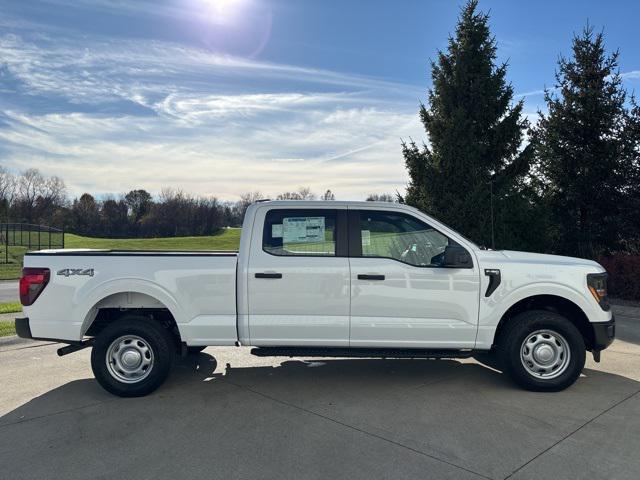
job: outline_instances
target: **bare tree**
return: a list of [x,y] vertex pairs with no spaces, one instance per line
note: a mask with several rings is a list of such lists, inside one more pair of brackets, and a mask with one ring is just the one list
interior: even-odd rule
[[16,180],[15,176],[5,169],[4,167],[0,166],[0,201],[6,201],[10,203],[15,193],[16,185]]
[[247,192],[240,195],[240,202],[248,207],[250,205],[258,201],[263,198],[263,195],[258,191],[255,191],[251,192]]
[[322,195],[321,200],[330,201],[331,201],[335,200],[335,196],[333,192],[329,189]]
[[9,214],[9,210],[14,198],[16,187],[16,179],[14,175],[9,172],[0,165],[0,220],[8,220]]
[[391,194],[385,193],[381,194],[377,194],[373,193],[374,194],[369,194],[366,199],[366,201],[383,202],[397,202],[399,199],[395,196]]
[[232,209],[234,218],[237,223],[241,224],[244,218],[247,208],[252,204],[263,198],[262,194],[258,191],[254,191],[252,192],[247,192],[240,195],[240,201],[236,203]]
[[299,187],[297,191],[291,192],[285,192],[277,196],[277,200],[315,200],[316,198],[315,194],[312,193],[309,187]]
[[66,186],[64,181],[59,176],[52,176],[45,179],[41,194],[44,199],[54,205],[61,205],[65,203],[66,199]]
[[38,199],[41,198],[45,189],[46,180],[39,170],[33,168],[24,171],[18,179],[17,184],[17,202],[22,215],[28,222],[34,221],[34,215]]
[[312,193],[309,187],[299,187],[298,191],[299,197],[300,195],[301,200],[314,200],[316,199],[316,195]]
[[51,177],[45,177],[40,187],[35,203],[34,216],[33,220],[39,221],[43,221],[48,224],[51,224],[55,213],[60,208],[64,206],[67,200],[66,193],[66,186],[63,180],[55,175]]
[[31,168],[23,172],[18,181],[18,193],[20,200],[29,205],[34,206],[37,198],[43,191],[45,183],[45,179],[39,171],[39,170]]
[[277,196],[277,200],[302,200],[297,192],[285,192],[283,193],[282,193]]

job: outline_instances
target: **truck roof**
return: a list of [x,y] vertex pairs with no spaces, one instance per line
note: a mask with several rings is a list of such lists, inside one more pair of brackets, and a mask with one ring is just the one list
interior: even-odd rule
[[394,202],[374,201],[347,201],[325,200],[261,200],[255,203],[260,205],[281,206],[304,207],[317,207],[321,206],[332,207],[383,207],[395,207],[409,209],[415,209],[412,207],[407,205]]

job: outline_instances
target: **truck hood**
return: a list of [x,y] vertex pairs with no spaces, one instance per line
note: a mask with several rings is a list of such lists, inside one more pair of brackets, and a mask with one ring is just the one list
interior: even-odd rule
[[476,253],[481,260],[485,260],[491,262],[509,262],[524,264],[546,265],[555,266],[572,266],[589,267],[593,268],[597,271],[604,271],[603,267],[595,261],[579,258],[555,255],[506,250],[496,251],[487,250],[485,251],[477,251]]

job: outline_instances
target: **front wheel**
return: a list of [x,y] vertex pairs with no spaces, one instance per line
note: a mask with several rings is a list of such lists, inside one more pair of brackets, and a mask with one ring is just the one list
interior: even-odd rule
[[577,380],[585,364],[586,350],[584,339],[576,326],[563,316],[554,312],[539,310],[534,310],[520,313],[508,323],[497,345],[501,362],[507,372],[520,386],[533,391],[560,391],[570,386]]
[[99,384],[110,393],[123,397],[145,396],[155,390],[167,379],[175,354],[174,342],[168,330],[158,323],[146,317],[128,315],[117,320],[102,330],[95,339],[91,355],[92,370]]

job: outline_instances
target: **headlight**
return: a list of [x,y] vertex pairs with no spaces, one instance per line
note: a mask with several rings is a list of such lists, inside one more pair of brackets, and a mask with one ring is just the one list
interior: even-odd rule
[[607,292],[607,273],[593,273],[587,275],[587,283],[589,290],[600,306],[604,311],[608,311],[610,308]]

